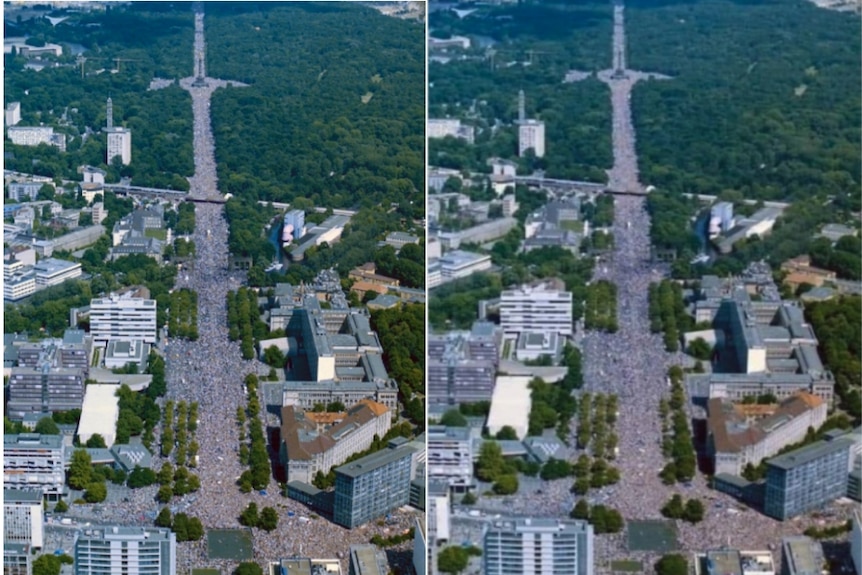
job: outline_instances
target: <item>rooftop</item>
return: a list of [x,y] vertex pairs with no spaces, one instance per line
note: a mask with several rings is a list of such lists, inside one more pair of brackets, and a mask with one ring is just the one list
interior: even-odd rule
[[822,575],[824,564],[824,558],[821,545],[819,542],[804,536],[784,537],[782,544],[785,560],[792,565],[786,570],[797,575]]
[[839,451],[846,451],[849,458],[850,450],[854,443],[853,438],[845,435],[831,440],[823,440],[803,447],[768,460],[767,461],[767,466],[788,470],[803,466],[823,457]]
[[414,449],[408,445],[403,445],[395,448],[389,448],[369,455],[339,467],[334,471],[338,474],[354,478],[402,459],[412,457]]

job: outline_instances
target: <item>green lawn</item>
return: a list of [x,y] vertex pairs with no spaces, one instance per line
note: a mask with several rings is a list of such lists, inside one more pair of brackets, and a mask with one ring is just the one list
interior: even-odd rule
[[167,229],[156,229],[152,228],[145,230],[145,237],[151,238],[155,238],[164,242],[167,238]]
[[578,233],[582,233],[584,228],[584,223],[579,220],[565,220],[560,222],[560,227],[565,230],[574,232]]
[[639,572],[643,571],[643,566],[640,561],[630,560],[618,560],[610,562],[611,571],[618,572]]

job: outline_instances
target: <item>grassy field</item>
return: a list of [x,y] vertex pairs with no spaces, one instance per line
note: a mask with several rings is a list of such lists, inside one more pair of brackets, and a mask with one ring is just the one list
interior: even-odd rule
[[618,560],[610,562],[611,571],[618,572],[639,572],[643,571],[643,565],[640,561],[630,560]]

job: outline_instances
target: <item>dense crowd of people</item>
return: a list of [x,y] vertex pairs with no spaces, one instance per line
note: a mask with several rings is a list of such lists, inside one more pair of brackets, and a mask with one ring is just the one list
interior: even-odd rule
[[[196,203],[194,239],[197,257],[177,273],[176,288],[190,288],[198,294],[198,341],[169,340],[160,348],[166,359],[167,399],[199,403],[199,419],[195,437],[199,444],[199,464],[190,471],[200,478],[201,490],[172,500],[170,510],[200,518],[206,529],[240,529],[239,516],[252,501],[260,508],[273,507],[279,514],[279,525],[273,532],[253,531],[253,560],[261,565],[294,555],[342,559],[342,569],[346,572],[350,544],[367,544],[373,535],[390,536],[412,528],[416,511],[394,511],[383,526],[375,522],[350,531],[316,515],[300,503],[286,498],[274,478],[265,490],[242,494],[236,482],[246,467],[239,462],[239,426],[236,420],[237,409],[248,405],[243,382],[247,374],[267,375],[270,367],[257,360],[242,360],[239,344],[228,339],[226,292],[238,289],[245,281],[244,272],[229,271],[228,226],[220,203]],[[190,178],[190,198],[219,200],[214,143],[210,121],[210,98],[215,89],[229,82],[207,78],[202,84],[193,77],[180,80],[180,85],[191,92],[194,120],[195,175]],[[137,489],[111,487],[107,502],[93,506],[74,505],[68,515],[77,521],[72,530],[84,528],[88,521],[95,525],[152,525],[161,506],[156,500],[158,485]],[[206,538],[200,541],[178,544],[178,573],[188,573],[192,567],[214,566],[229,574],[239,561],[209,560]],[[391,560],[399,572],[407,572],[410,554],[396,551],[412,549],[412,540],[392,548]],[[202,18],[196,18],[196,55],[203,53]],[[152,465],[156,471],[170,459],[161,458],[156,447]],[[71,540],[66,528],[57,527],[57,542]],[[269,447],[271,455],[277,460],[278,445]],[[278,424],[270,416],[264,424]],[[266,405],[259,389],[261,405]]]
[[[619,454],[611,463],[621,471],[620,483],[587,493],[589,504],[604,504],[619,510],[626,520],[662,519],[660,508],[677,492],[685,499],[699,498],[706,508],[705,520],[695,525],[678,521],[677,541],[682,549],[691,552],[729,546],[741,549],[776,549],[784,535],[798,534],[815,521],[777,522],[708,487],[702,473],[684,485],[665,486],[658,475],[666,463],[661,450],[662,433],[658,402],[669,389],[667,372],[671,365],[691,366],[694,362],[682,353],[666,353],[662,335],[650,332],[648,309],[648,285],[667,277],[667,266],[651,262],[648,214],[643,196],[616,195],[613,231],[615,242],[614,252],[597,263],[593,280],[608,279],[618,287],[618,332],[591,331],[576,337],[583,351],[584,391],[618,394],[619,415],[616,425]],[[630,107],[630,93],[637,80],[667,77],[625,70],[623,10],[621,1],[615,8],[614,69],[601,72],[598,76],[610,86],[613,111],[614,166],[608,172],[611,191],[643,193],[644,189],[639,181],[634,131]],[[479,507],[487,514],[567,517],[577,499],[570,491],[571,479],[533,485],[508,498],[483,498]],[[609,560],[636,556],[651,565],[659,554],[629,552],[626,533],[595,538],[596,567],[605,570]],[[469,539],[480,536],[477,519],[461,518],[456,523],[459,538]],[[837,524],[849,515],[852,505],[833,504],[824,510],[827,524]],[[573,421],[570,443],[574,446],[577,421]]]

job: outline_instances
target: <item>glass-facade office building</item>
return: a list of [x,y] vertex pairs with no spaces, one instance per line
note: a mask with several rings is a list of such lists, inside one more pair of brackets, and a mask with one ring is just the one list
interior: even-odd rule
[[494,521],[486,527],[483,536],[483,574],[488,575],[593,575],[593,527],[584,521],[564,521],[526,518]]
[[415,450],[406,444],[381,451],[336,468],[334,511],[334,522],[348,528],[353,528],[380,517],[401,506],[408,504],[410,492],[412,459]]
[[834,439],[821,441],[774,458],[767,461],[767,468],[764,510],[765,514],[779,520],[785,520],[818,508],[846,494],[853,440],[847,437],[839,437]]

